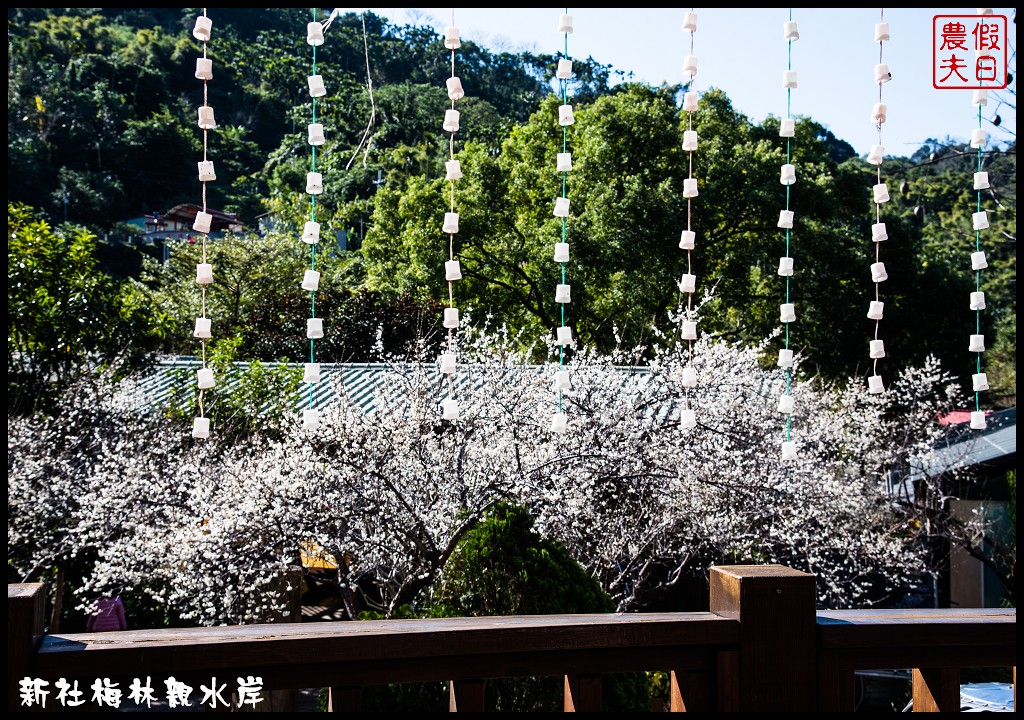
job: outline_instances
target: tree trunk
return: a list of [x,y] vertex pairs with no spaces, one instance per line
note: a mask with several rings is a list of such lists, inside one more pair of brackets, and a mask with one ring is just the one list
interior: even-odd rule
[[65,572],[63,560],[58,560],[56,567],[56,576],[54,588],[53,606],[48,631],[50,634],[59,632],[63,597]]

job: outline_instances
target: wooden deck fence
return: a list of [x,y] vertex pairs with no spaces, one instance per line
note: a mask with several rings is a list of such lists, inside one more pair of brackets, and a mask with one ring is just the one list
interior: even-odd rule
[[214,677],[260,676],[265,690],[330,687],[330,711],[359,711],[362,686],[390,683],[449,681],[451,711],[484,711],[484,683],[491,678],[564,676],[564,711],[601,711],[603,674],[657,670],[671,672],[671,711],[854,711],[857,670],[912,668],[914,711],[958,711],[961,668],[1012,667],[1015,699],[1016,655],[1016,609],[816,610],[814,576],[781,566],[717,566],[711,569],[710,612],[523,616],[281,624],[44,635],[44,590],[41,584],[8,585],[8,710],[22,710],[19,686],[24,677],[47,680],[51,692],[58,678],[92,681],[101,676],[124,684],[141,675],[161,680],[171,675],[196,687]]

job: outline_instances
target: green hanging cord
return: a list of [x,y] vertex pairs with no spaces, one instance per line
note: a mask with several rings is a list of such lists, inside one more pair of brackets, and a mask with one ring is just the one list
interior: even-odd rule
[[[792,413],[786,413],[786,440],[791,442],[792,428]],[[787,44],[787,70],[792,70],[792,38],[789,38]],[[786,367],[786,394],[791,395],[792,367]],[[785,245],[786,257],[790,257],[791,229],[785,228]],[[787,87],[787,119],[792,119],[791,107],[792,89]],[[786,153],[787,163],[792,163],[791,138],[787,136],[786,145]],[[785,275],[785,291],[786,303],[790,303],[790,275]],[[790,324],[787,320],[785,324],[785,347],[788,351],[790,345]],[[786,210],[790,210],[790,185],[786,184]],[[789,11],[789,20],[792,21],[792,7]]]
[[[978,172],[982,172],[982,153],[983,149],[979,144],[977,155],[977,164]],[[976,312],[976,334],[980,334],[980,323],[981,311],[979,308]],[[981,188],[977,192],[977,208],[976,212],[981,212],[982,194]],[[975,390],[975,409],[980,412],[980,391]],[[975,271],[976,277],[976,291],[980,291],[981,269]],[[976,373],[981,374],[981,352],[977,353],[976,368]],[[976,229],[976,252],[980,252],[980,243],[981,231]],[[978,127],[982,128],[982,105],[978,104]]]
[[[567,95],[568,79],[560,79],[563,104],[568,104]],[[564,244],[567,240],[567,218],[563,216],[561,227],[561,239]],[[563,170],[562,185],[562,198],[567,198],[567,172]],[[563,406],[563,391],[559,388],[557,396],[557,410],[561,414]],[[565,357],[565,349],[563,345],[559,345],[559,368],[564,367]],[[560,303],[560,325],[565,328],[565,303]],[[560,262],[561,280],[562,284],[566,284],[566,262]],[[563,153],[567,152],[567,126],[563,125]],[[568,60],[568,33],[564,33],[564,55]],[[568,8],[565,8],[565,13],[568,14]]]
[[[308,385],[308,408],[313,410],[314,402],[313,384],[311,381]],[[310,218],[312,222],[316,222],[316,206],[315,195],[311,194]],[[315,363],[315,339],[309,338],[309,351],[310,363]],[[316,172],[316,148],[314,144],[311,148],[311,159],[310,172]],[[317,70],[316,55],[316,45],[312,45],[312,74],[316,75]],[[311,317],[315,317],[315,291],[310,291],[311,311]],[[316,115],[317,97],[312,97],[312,122],[316,124]],[[311,243],[311,269],[315,271],[315,243]],[[311,8],[312,21],[316,21],[317,8]]]

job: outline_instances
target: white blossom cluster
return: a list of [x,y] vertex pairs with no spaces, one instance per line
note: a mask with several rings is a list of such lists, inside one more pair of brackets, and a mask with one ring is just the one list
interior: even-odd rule
[[[584,347],[567,366],[577,381],[563,395],[576,420],[567,434],[548,432],[551,367],[524,365],[514,337],[471,324],[467,313],[459,329],[464,361],[459,392],[464,401],[459,423],[443,422],[435,411],[446,380],[432,363],[392,362],[371,414],[346,399],[342,385],[313,437],[282,432],[278,441],[258,436],[235,446],[216,439],[196,445],[162,414],[103,386],[68,394],[58,414],[8,419],[9,553],[14,569],[26,578],[71,557],[87,569],[76,598],[83,609],[98,596],[116,591],[142,593],[198,625],[263,621],[285,610],[284,592],[302,543],[316,543],[340,561],[342,577],[384,613],[424,596],[461,538],[495,501],[519,501],[532,509],[538,531],[558,540],[611,594],[621,611],[647,610],[649,598],[711,564],[780,563],[815,574],[824,607],[856,607],[883,591],[911,587],[925,570],[924,557],[884,482],[889,472],[933,445],[936,413],[953,386],[935,364],[909,371],[882,396],[832,389],[815,381],[793,382],[797,416],[806,431],[799,458],[782,464],[777,455],[778,399],[786,380],[782,370],[759,366],[760,349],[701,338],[691,358],[687,347],[662,351],[642,366],[630,351],[604,355]],[[677,432],[685,392],[705,410],[692,433]],[[692,362],[704,380],[697,388],[683,388],[681,371]]]

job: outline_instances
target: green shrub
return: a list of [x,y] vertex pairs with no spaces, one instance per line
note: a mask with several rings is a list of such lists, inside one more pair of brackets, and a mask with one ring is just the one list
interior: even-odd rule
[[[593,577],[573,559],[560,543],[543,537],[534,530],[534,522],[526,507],[501,503],[494,506],[482,522],[465,535],[446,564],[435,593],[421,615],[440,617],[603,613],[615,611],[614,603]],[[563,678],[559,676],[488,680],[485,685],[485,707],[490,711],[561,712],[563,702]],[[364,694],[364,708],[368,710],[447,710],[448,683],[370,688]],[[605,712],[648,711],[649,705],[646,673],[605,675],[603,698]],[[392,617],[411,616],[408,608]]]

